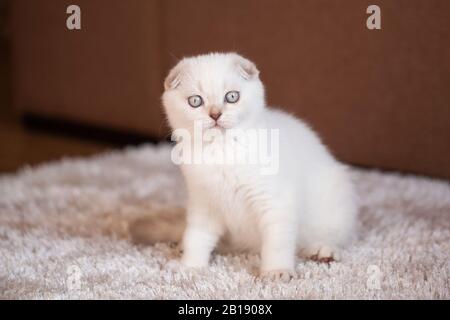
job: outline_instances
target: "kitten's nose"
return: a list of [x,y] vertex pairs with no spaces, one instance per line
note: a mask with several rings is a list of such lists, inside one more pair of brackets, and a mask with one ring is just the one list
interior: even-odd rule
[[223,114],[219,111],[215,112],[211,111],[209,115],[212,119],[216,120],[220,119],[218,118]]

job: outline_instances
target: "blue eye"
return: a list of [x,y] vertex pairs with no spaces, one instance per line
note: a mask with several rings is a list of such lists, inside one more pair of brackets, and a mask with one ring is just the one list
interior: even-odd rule
[[189,97],[188,100],[189,105],[194,108],[200,107],[203,103],[203,101],[202,97],[198,95],[194,95]]
[[225,101],[228,103],[235,103],[239,100],[240,96],[239,92],[237,91],[229,91],[231,92],[227,92],[225,96]]

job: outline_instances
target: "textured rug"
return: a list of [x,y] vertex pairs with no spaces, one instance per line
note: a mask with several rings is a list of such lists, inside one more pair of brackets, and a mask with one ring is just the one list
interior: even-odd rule
[[260,259],[257,255],[214,255],[210,268],[195,271],[183,268],[178,262],[179,252],[175,245],[162,243],[154,246],[137,245],[132,242],[128,227],[135,220],[156,212],[174,210],[183,206],[185,199],[184,185],[178,169],[170,161],[168,145],[131,148],[84,159],[66,159],[32,168],[24,168],[19,173],[0,176],[0,297],[6,299],[127,299],[131,298],[156,299],[253,299],[348,299],[352,298],[373,299],[450,299],[450,186],[448,182],[419,177],[354,169],[352,173],[361,199],[359,238],[343,255],[343,262],[324,264],[299,260],[297,266],[298,277],[287,283],[262,280],[254,275]]

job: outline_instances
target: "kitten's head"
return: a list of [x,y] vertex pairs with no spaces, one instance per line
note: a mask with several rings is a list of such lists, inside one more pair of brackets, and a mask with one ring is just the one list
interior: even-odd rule
[[194,127],[194,123],[198,121],[204,129],[216,128],[223,129],[238,128],[243,127],[259,114],[265,105],[263,85],[259,78],[259,72],[252,62],[235,53],[212,53],[183,59],[171,70],[164,83],[165,91],[163,95],[163,104],[172,129],[184,128],[190,130]]

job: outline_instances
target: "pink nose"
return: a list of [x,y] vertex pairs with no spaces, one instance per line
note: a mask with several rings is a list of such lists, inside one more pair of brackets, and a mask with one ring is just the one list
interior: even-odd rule
[[213,112],[209,114],[211,118],[215,120],[219,119],[222,114],[221,112],[214,112],[213,114]]

